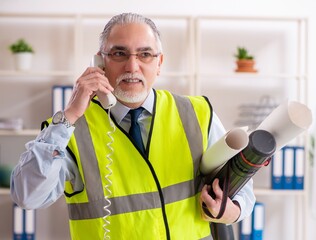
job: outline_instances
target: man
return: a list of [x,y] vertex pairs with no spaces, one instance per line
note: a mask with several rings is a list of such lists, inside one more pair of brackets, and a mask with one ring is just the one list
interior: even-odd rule
[[[200,202],[204,202],[213,216],[218,214],[222,200],[222,192],[216,179],[212,185],[217,197],[213,200],[207,193],[209,186],[203,186],[203,178],[199,171],[199,165],[203,152],[226,132],[205,97],[184,97],[151,88],[159,73],[163,58],[160,36],[152,20],[130,13],[114,16],[105,27],[100,37],[100,48],[98,55],[102,56],[104,68],[88,67],[75,83],[73,94],[67,107],[45,123],[46,127],[37,138],[26,145],[27,151],[21,155],[21,159],[12,174],[11,196],[17,204],[25,208],[43,208],[49,206],[64,194],[68,205],[70,228],[72,239],[100,239],[108,237],[116,239],[211,239],[209,223],[202,218],[203,213]],[[226,209],[222,217],[211,221],[229,224],[241,220],[251,213],[255,200],[252,190],[252,180],[232,200],[228,199]],[[109,110],[103,109],[96,95],[108,94],[112,92],[119,102]],[[141,126],[141,143],[137,141],[129,131],[133,124]],[[131,109],[141,108],[137,123],[133,122]],[[112,120],[116,129],[113,131]]]

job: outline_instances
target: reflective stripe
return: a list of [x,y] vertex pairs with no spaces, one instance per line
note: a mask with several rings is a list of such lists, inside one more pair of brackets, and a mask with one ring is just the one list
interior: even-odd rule
[[[76,123],[76,128],[74,132],[75,137],[77,141],[77,143],[80,159],[82,166],[86,189],[89,201],[94,201],[92,200],[104,198],[103,188],[99,170],[98,162],[95,153],[90,132],[85,118],[83,115]],[[92,155],[94,159],[89,159]]]
[[[201,155],[203,152],[203,140],[202,134],[198,120],[195,112],[191,102],[187,97],[182,96],[173,94],[182,123],[188,140],[192,158],[194,166],[194,176],[196,176],[194,185],[197,192],[201,191],[203,186],[201,183],[201,176],[198,174],[199,170]],[[192,116],[189,118],[186,116]]]
[[[85,185],[89,202],[85,203],[72,203],[68,204],[69,218],[73,220],[100,218],[104,216],[104,212],[103,208],[106,204],[104,199],[102,181],[100,175],[97,159],[94,150],[94,148],[86,119],[83,117],[76,122],[75,136],[77,143],[85,181]],[[203,153],[202,134],[198,121],[196,117],[187,118],[186,116],[196,116],[193,106],[188,98],[176,95],[173,95],[188,139],[191,153],[194,164],[194,174],[197,176],[202,151]],[[110,198],[111,202],[110,210],[112,215],[157,208],[161,207],[161,201],[152,201],[152,199],[159,199],[159,192],[152,192],[150,193],[137,194],[121,197]],[[195,195],[199,190],[196,184],[201,181],[197,179],[172,185],[162,189],[165,203],[167,204],[189,198]],[[94,159],[88,159],[91,158],[91,152]]]
[[[137,194],[126,196],[120,197],[110,198],[111,202],[110,210],[112,215],[144,210],[159,208],[161,207],[160,201],[150,201],[154,198],[159,199],[159,192],[152,192],[150,193]],[[103,197],[101,199],[87,203],[80,203],[68,204],[69,216],[71,220],[87,219],[94,218],[99,218],[104,216],[103,206],[107,205]],[[167,204],[182,200],[191,197],[195,195],[193,184],[194,184],[193,180],[181,183],[173,185],[162,189],[165,197],[165,203]]]
[[[201,157],[201,155],[203,152],[203,144],[202,139],[203,139],[199,123],[198,122],[194,109],[190,100],[186,97],[181,96],[173,94],[183,125],[189,144],[193,161],[194,161],[194,172],[196,177],[199,170],[199,165]],[[190,118],[186,117],[190,115]]]

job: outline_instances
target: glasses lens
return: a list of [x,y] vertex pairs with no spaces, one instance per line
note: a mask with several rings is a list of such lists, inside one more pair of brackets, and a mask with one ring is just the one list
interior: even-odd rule
[[137,58],[141,61],[145,63],[148,63],[152,61],[154,57],[154,55],[152,53],[148,52],[139,52],[141,53],[137,53]]
[[108,56],[110,56],[108,57],[114,61],[119,62],[127,61],[129,57],[129,54],[123,51],[112,51],[114,52],[110,52]]

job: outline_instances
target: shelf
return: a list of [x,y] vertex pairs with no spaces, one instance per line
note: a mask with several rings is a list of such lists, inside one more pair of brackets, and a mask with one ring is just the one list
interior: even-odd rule
[[233,72],[229,73],[210,73],[205,72],[201,73],[198,73],[198,76],[202,77],[221,78],[243,78],[247,79],[247,78],[266,79],[272,79],[270,78],[277,79],[275,78],[284,79],[303,79],[307,77],[308,76],[302,75],[294,75],[278,73],[273,74],[257,73],[237,73]]
[[7,130],[1,129],[0,132],[0,136],[36,136],[38,135],[40,131],[37,129],[31,129],[15,130]]
[[273,189],[259,188],[254,188],[254,191],[255,195],[260,196],[270,196],[268,197],[275,196],[301,196],[305,195],[306,192],[303,190],[277,190]]
[[10,189],[8,188],[6,188],[0,187],[0,195],[9,195],[10,193]]
[[204,20],[224,20],[228,21],[232,20],[249,21],[254,21],[252,20],[261,21],[291,21],[295,22],[305,20],[307,19],[307,17],[297,16],[285,16],[287,15],[281,16],[264,16],[252,15],[254,16],[248,15],[249,16],[241,15],[215,15],[211,16],[207,15],[203,15],[199,17],[199,19]]
[[24,71],[6,70],[0,70],[0,76],[3,77],[41,77],[45,76],[60,77],[72,77],[74,76],[74,72],[70,71]]

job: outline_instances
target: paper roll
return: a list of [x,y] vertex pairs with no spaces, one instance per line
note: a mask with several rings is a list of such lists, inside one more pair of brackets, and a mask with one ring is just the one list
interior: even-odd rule
[[303,132],[308,129],[312,122],[312,114],[310,109],[305,105],[301,103],[294,101],[287,101],[281,104],[268,115],[258,127],[257,129],[265,130],[271,133],[274,137],[276,141],[276,150],[279,150],[288,143]]
[[200,169],[203,174],[209,174],[225,164],[228,160],[234,156],[248,145],[249,140],[247,132],[248,127],[244,127],[238,128],[233,129],[228,132],[221,138],[215,143],[207,149],[202,158]]

